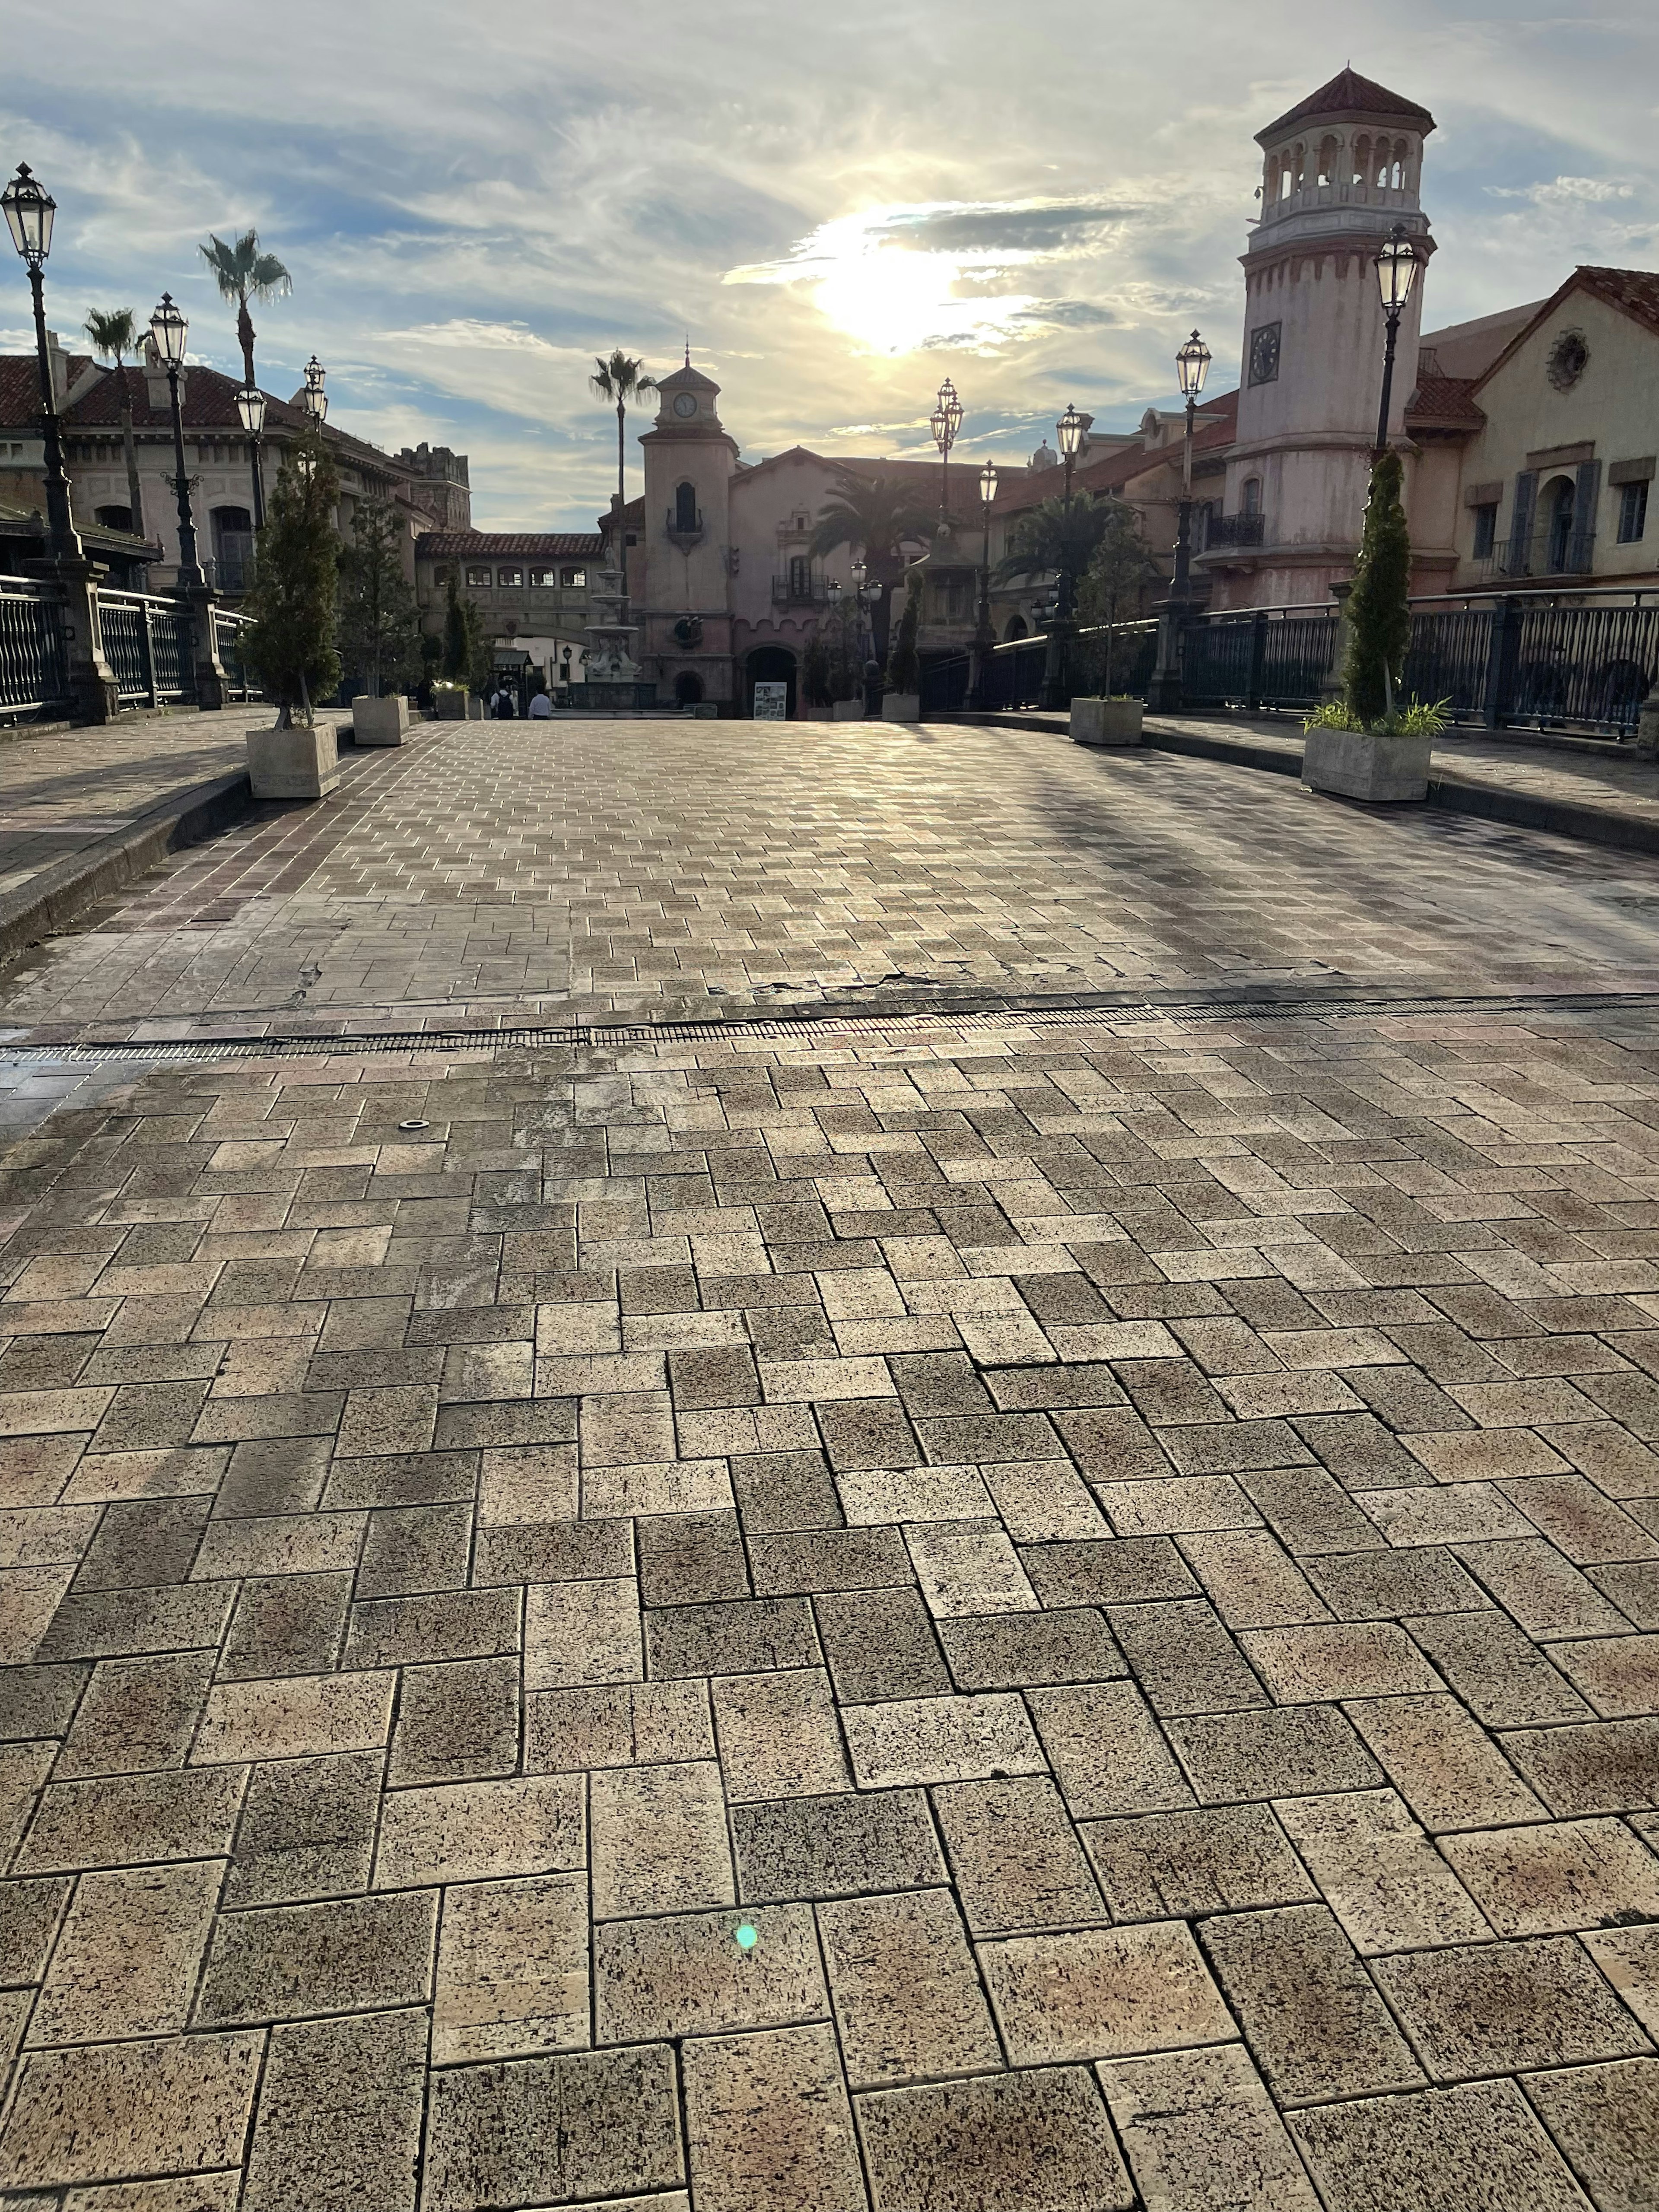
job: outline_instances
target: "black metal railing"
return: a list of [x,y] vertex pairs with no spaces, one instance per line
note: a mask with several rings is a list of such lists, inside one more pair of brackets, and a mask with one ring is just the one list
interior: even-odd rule
[[1204,550],[1224,547],[1244,548],[1261,546],[1265,541],[1265,517],[1260,513],[1212,514],[1208,518],[1205,526]]
[[99,623],[105,658],[116,679],[118,698],[123,704],[160,704],[197,697],[194,617],[189,605],[149,595],[103,591],[98,594]]
[[62,600],[52,586],[9,576],[0,580],[0,717],[10,720],[67,704],[70,690]]
[[1185,626],[1182,641],[1182,700],[1194,705],[1239,705],[1249,709],[1296,706],[1316,701],[1324,685],[1336,646],[1338,617],[1334,610],[1298,606],[1197,616]]
[[244,653],[244,640],[252,625],[249,617],[216,606],[211,611],[216,653],[224,674],[224,696],[244,702],[263,696],[261,684],[247,667]]
[[1644,702],[1659,678],[1659,599],[1643,605],[1639,592],[1627,606],[1596,602],[1569,605],[1510,602],[1506,629],[1513,630],[1513,685],[1504,704],[1505,721],[1547,727],[1571,724],[1612,726],[1622,736],[1634,732]]
[[774,605],[822,605],[829,603],[828,580],[821,576],[785,574],[773,576],[771,599]]

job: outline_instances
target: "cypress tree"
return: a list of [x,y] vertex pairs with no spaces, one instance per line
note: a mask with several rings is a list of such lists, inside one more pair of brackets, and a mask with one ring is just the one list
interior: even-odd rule
[[404,572],[399,553],[400,528],[393,509],[379,502],[360,507],[354,520],[353,538],[340,556],[339,590],[342,643],[353,670],[365,678],[370,696],[380,696],[384,682],[398,688],[415,678],[420,665],[419,617],[414,592]]
[[325,698],[338,686],[342,668],[336,646],[338,542],[334,520],[338,487],[336,471],[320,434],[308,426],[282,468],[257,550],[253,585],[245,604],[252,623],[244,635],[244,658],[278,708],[276,727],[289,726],[298,708],[302,721],[311,722],[313,699]]
[[1411,554],[1408,527],[1401,497],[1404,471],[1397,453],[1383,453],[1373,468],[1354,580],[1347,606],[1350,635],[1344,670],[1345,702],[1357,724],[1369,728],[1393,713],[1410,637],[1411,617],[1408,597]]
[[470,679],[472,653],[466,613],[467,604],[459,599],[455,570],[451,569],[447,580],[447,600],[444,636],[443,675],[453,683],[466,684]]

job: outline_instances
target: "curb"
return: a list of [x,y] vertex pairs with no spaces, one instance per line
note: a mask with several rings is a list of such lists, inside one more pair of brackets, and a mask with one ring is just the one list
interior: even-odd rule
[[244,769],[173,793],[125,827],[53,863],[0,902],[0,961],[7,961],[64,922],[96,898],[135,879],[168,852],[205,841],[240,819],[253,804],[248,774]]

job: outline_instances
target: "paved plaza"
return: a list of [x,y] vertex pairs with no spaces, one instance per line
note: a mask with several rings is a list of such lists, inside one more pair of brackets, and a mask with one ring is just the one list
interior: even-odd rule
[[[1168,755],[1095,756],[1037,732],[712,723],[428,726],[315,809],[267,809],[112,900],[0,975],[0,1013],[19,1048],[120,1037],[181,1056],[99,1068],[106,1088],[0,1152],[0,2031],[15,2063],[0,2123],[0,2205],[97,2212],[1651,2212],[1659,2139],[1659,862],[1455,817],[1322,803],[1286,779]],[[315,1048],[215,1059],[208,1035],[295,1039]]]

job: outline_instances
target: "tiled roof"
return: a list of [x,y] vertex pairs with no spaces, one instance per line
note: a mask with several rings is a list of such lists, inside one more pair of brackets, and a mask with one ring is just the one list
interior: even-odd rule
[[1638,270],[1626,270],[1581,264],[1575,272],[1577,281],[1650,328],[1659,330],[1659,273]]
[[1432,131],[1435,120],[1425,107],[1346,67],[1335,76],[1256,134],[1257,143],[1264,144],[1292,125],[1305,119],[1342,115],[1415,118]]
[[1486,415],[1473,398],[1475,379],[1443,376],[1431,373],[1420,374],[1405,407],[1407,427],[1466,427],[1478,429],[1486,420]]
[[464,531],[423,532],[416,540],[416,558],[479,558],[593,557],[602,550],[603,541],[599,532],[511,533]]

